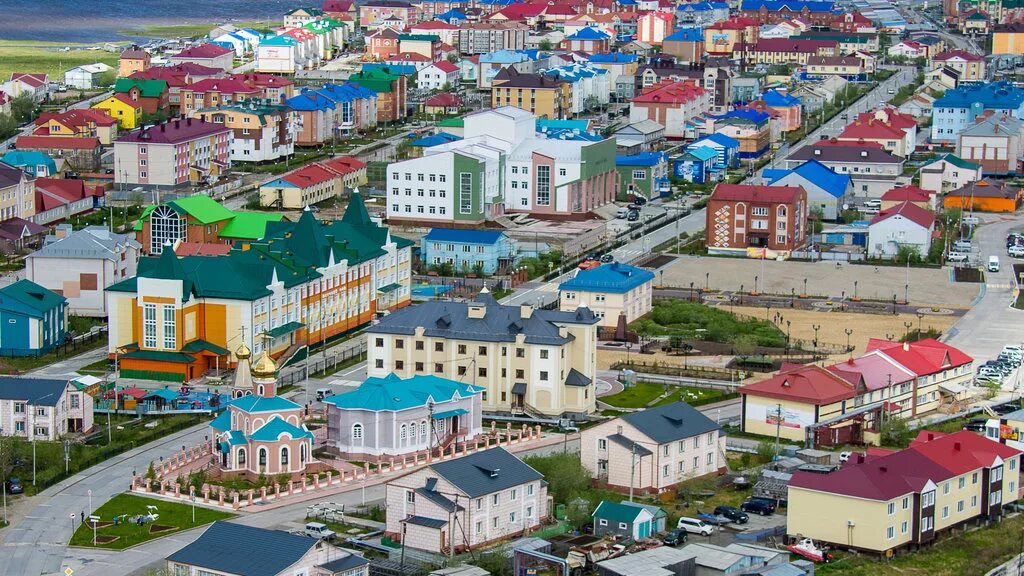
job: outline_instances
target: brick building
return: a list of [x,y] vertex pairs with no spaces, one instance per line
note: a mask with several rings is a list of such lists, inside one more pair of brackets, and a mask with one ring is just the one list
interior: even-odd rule
[[748,254],[754,257],[771,256],[761,249],[776,252],[788,252],[802,245],[805,239],[807,215],[807,193],[802,187],[719,184],[711,195],[707,206],[706,243],[711,254]]

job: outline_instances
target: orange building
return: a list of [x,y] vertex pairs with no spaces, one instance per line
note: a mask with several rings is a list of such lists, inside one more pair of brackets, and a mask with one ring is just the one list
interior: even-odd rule
[[943,198],[943,208],[948,209],[959,209],[963,211],[1000,212],[1013,213],[1020,206],[1022,198],[1020,189],[1004,182],[986,178],[976,181],[950,192]]
[[108,355],[118,355],[124,377],[186,382],[200,376],[209,368],[233,366],[238,360],[231,351],[258,335],[266,334],[266,343],[256,341],[255,352],[268,348],[272,357],[285,361],[307,346],[322,343],[367,325],[378,313],[410,303],[411,242],[393,235],[371,221],[359,194],[355,192],[342,220],[319,222],[309,210],[296,222],[267,222],[265,235],[222,256],[191,256],[180,258],[166,245],[159,257],[144,258],[139,264],[137,276],[107,288],[109,323]]

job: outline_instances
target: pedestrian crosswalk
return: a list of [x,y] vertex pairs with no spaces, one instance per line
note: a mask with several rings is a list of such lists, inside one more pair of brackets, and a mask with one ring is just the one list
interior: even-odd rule
[[1012,289],[1014,286],[1008,283],[987,283],[986,286],[987,289]]

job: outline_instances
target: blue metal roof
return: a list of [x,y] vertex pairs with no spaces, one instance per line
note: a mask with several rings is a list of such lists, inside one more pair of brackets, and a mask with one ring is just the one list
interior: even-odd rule
[[933,108],[941,108],[945,107],[960,108],[978,106],[988,109],[1014,109],[1020,107],[1024,100],[1024,89],[1017,88],[1008,82],[1002,81],[998,82],[964,84],[959,88],[947,90],[944,95],[933,103]]
[[702,161],[714,159],[719,154],[716,150],[708,146],[702,146],[704,145],[693,148],[687,149],[687,153]]
[[680,28],[670,35],[664,38],[665,41],[703,41],[704,37],[702,28],[698,27],[689,27],[687,28]]
[[709,142],[728,148],[739,148],[739,141],[722,133],[713,133],[698,139],[685,147],[688,149],[695,148],[698,144],[705,145]]
[[603,40],[611,38],[609,34],[595,27],[587,26],[566,37],[569,40]]
[[350,392],[325,398],[322,402],[344,409],[358,409],[374,411],[396,411],[425,406],[431,401],[438,404],[474,395],[484,390],[481,388],[448,379],[430,375],[421,375],[403,379],[392,373],[385,377],[369,377],[356,389]]
[[799,175],[810,183],[820,188],[831,195],[839,198],[844,196],[851,182],[850,175],[837,173],[816,160],[811,159],[791,170],[765,170],[762,177],[770,183],[774,183],[792,173]]
[[468,412],[467,410],[460,408],[456,409],[440,412],[432,414],[432,419],[439,420],[456,416],[467,414]]
[[32,405],[51,406],[57,405],[70,382],[66,379],[20,378],[16,377],[2,376],[0,380],[0,399],[22,401]]
[[449,23],[453,20],[467,21],[469,19],[464,12],[460,10],[456,9],[452,9],[448,11],[441,14],[437,14],[434,18],[438,20],[444,21]]
[[220,413],[214,420],[210,422],[209,426],[221,432],[225,432],[229,430],[231,426],[231,417],[229,411],[225,410]]
[[766,112],[749,109],[743,109],[739,110],[733,110],[729,111],[724,114],[711,117],[718,119],[737,119],[752,122],[756,124],[760,124],[769,121],[770,115]]
[[667,161],[667,154],[664,152],[643,152],[639,154],[627,156],[616,156],[616,166],[653,166]]
[[462,138],[446,132],[442,132],[414,140],[409,144],[412,146],[425,148],[439,145],[461,140]]
[[638,56],[634,54],[629,54],[614,52],[610,53],[603,53],[593,54],[589,56],[588,61],[592,63],[610,64],[623,63],[630,63],[637,62]]
[[618,263],[610,263],[588,270],[581,270],[577,272],[576,276],[560,285],[558,290],[574,290],[594,292],[623,293],[654,279],[654,274],[649,271],[629,265]]
[[250,440],[259,441],[277,441],[283,435],[288,435],[291,439],[306,438],[313,438],[312,433],[287,422],[278,416],[274,416],[265,424],[255,431],[250,436]]
[[590,121],[585,119],[559,119],[537,118],[535,123],[536,129],[539,132],[545,129],[564,129],[585,131],[589,129]]
[[776,90],[771,90],[764,93],[761,98],[768,106],[779,107],[789,107],[801,105],[801,99],[792,95],[781,93]]
[[446,228],[432,228],[422,240],[461,243],[492,245],[496,243],[504,236],[504,232],[496,230],[457,229]]
[[682,3],[677,6],[677,11],[684,11],[703,12],[717,10],[728,10],[728,4],[724,2],[698,2],[694,3]]

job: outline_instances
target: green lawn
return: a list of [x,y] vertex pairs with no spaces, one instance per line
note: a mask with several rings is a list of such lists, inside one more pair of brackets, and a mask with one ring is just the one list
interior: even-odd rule
[[694,406],[697,406],[722,399],[725,394],[721,391],[702,388],[686,387],[678,387],[668,396],[656,403],[656,406],[665,405],[682,400]]
[[[119,494],[96,510],[94,514],[100,517],[100,527],[95,530],[97,538],[96,548],[111,549],[122,549],[174,533],[233,517],[231,513],[195,506],[193,521],[193,507],[189,504],[184,504],[127,494]],[[159,517],[155,522],[142,525],[130,523],[103,525],[112,522],[115,516],[128,515],[129,517],[146,513],[148,505],[156,506]],[[87,524],[78,527],[68,544],[75,546],[93,547],[93,529]],[[105,538],[116,538],[102,543]]]
[[[130,36],[138,36],[162,38],[193,37],[205,36],[218,24],[210,23],[199,23],[195,24],[161,25],[148,25],[137,28],[130,28],[118,31],[122,34]],[[260,21],[236,22],[231,24],[237,27],[244,28],[265,29],[277,23],[266,20]]]
[[80,50],[76,49],[66,52],[57,51],[65,44],[51,44],[31,41],[17,42],[0,42],[0,78],[9,78],[12,72],[48,73],[52,81],[62,81],[64,71],[79,65],[101,62],[112,66],[116,69],[119,57],[119,53],[100,50]]
[[977,530],[954,537],[947,537],[930,548],[917,552],[909,552],[900,554],[890,561],[880,561],[867,555],[857,556],[838,554],[835,562],[816,566],[816,574],[844,576],[955,576],[984,574],[1020,552],[1021,542],[1021,533],[1024,528],[1024,515],[1004,520],[1002,524]]
[[601,397],[601,401],[612,406],[623,408],[640,408],[645,406],[664,392],[664,386],[647,382],[638,382],[633,386],[625,388],[623,391],[613,395]]

